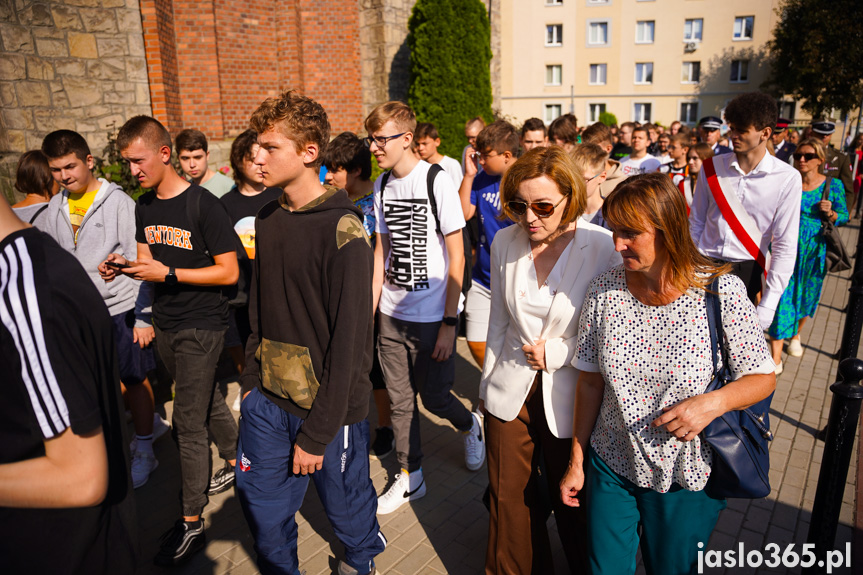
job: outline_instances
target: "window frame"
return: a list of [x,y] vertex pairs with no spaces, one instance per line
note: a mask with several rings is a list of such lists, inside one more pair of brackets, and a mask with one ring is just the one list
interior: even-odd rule
[[[696,126],[699,118],[700,102],[697,100],[679,100],[678,103],[678,121],[688,126]],[[694,114],[692,115],[693,119],[692,121],[685,120],[682,116],[682,110],[684,105],[694,105]]]
[[[543,112],[542,116],[543,120],[547,125],[554,121],[554,119],[563,115],[563,103],[558,103],[552,102],[550,103],[543,103]],[[547,113],[549,109],[555,106],[559,108],[559,114],[554,118],[548,119]]]
[[[700,81],[700,60],[698,61],[682,61],[681,78],[681,84],[690,85],[698,84]],[[684,79],[684,71],[688,69],[689,72],[688,79]],[[692,78],[692,71],[695,69],[695,79]]]
[[[636,25],[635,44],[642,45],[655,43],[655,20],[636,20]],[[649,25],[650,33],[650,40],[639,39],[639,34],[643,25]]]
[[[545,86],[562,86],[562,64],[547,64],[546,67]],[[557,83],[554,82],[554,69],[558,70],[557,71]],[[549,82],[549,73],[551,70],[552,82]]]
[[[686,18],[684,22],[684,26],[683,43],[698,43],[702,42],[703,38],[704,27],[703,18]],[[698,39],[693,37],[687,38],[686,31],[686,25],[688,21],[693,23],[692,29],[694,29],[694,22],[699,21],[701,22]]]
[[[752,41],[754,36],[754,15],[750,15],[746,16],[735,16],[732,34],[732,41]],[[746,24],[747,20],[751,20],[750,31],[750,35],[745,37],[746,31]],[[738,22],[741,22],[741,29],[740,36],[737,35],[737,30]]]
[[[588,118],[588,122],[592,124],[592,123],[599,122],[599,118],[600,114],[607,111],[608,107],[607,102],[588,101],[586,104],[586,117]],[[601,106],[602,108],[599,114],[597,114],[595,120],[592,116],[592,108],[595,106]]]
[[[750,60],[746,59],[742,59],[738,60],[731,60],[731,73],[729,77],[729,82],[733,84],[744,84],[749,82],[749,66]],[[745,78],[741,78],[740,70],[741,68],[741,63],[745,65],[745,72],[746,70]],[[735,80],[734,73],[734,63],[738,63],[737,72],[737,76]]]
[[545,6],[562,6],[563,4],[563,0],[545,0]]
[[[653,81],[654,63],[652,62],[636,62],[635,64],[634,85],[652,85]],[[649,66],[649,80],[644,80],[640,81],[638,80],[639,74],[638,75],[639,66]]]
[[[546,24],[545,47],[563,47],[563,36],[562,31],[563,25],[561,22],[556,24]],[[557,43],[549,43],[549,32],[553,30],[558,30],[557,36],[555,39]],[[553,33],[552,36],[555,36]]]
[[[632,121],[643,123],[652,122],[652,115],[653,101],[645,101],[632,101]],[[636,112],[636,106],[649,106],[649,117],[645,118],[639,118]]]
[[[588,85],[595,86],[600,86],[607,85],[607,63],[597,63],[593,64],[589,64],[589,70]],[[599,71],[602,70],[602,82],[592,82],[592,73],[595,66],[597,69],[597,75],[599,75]]]
[[[587,30],[585,36],[585,45],[590,48],[603,47],[609,47],[611,44],[611,36],[612,32],[611,19],[607,18],[599,18],[595,19],[587,19],[586,22]],[[594,25],[605,25],[605,43],[593,43],[591,40],[591,31]]]

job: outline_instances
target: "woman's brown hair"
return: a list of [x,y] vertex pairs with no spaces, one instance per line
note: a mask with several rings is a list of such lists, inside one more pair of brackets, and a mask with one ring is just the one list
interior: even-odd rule
[[603,205],[603,216],[615,232],[619,230],[648,231],[651,226],[657,235],[661,237],[669,258],[669,264],[663,271],[663,281],[682,293],[692,288],[706,288],[715,277],[730,272],[730,264],[718,264],[698,251],[690,235],[685,199],[666,174],[652,173],[630,177],[609,194]]
[[561,228],[574,221],[584,213],[586,206],[586,187],[583,176],[579,172],[569,154],[560,147],[550,146],[534,148],[526,153],[507,169],[503,176],[500,188],[501,202],[501,219],[509,218],[516,223],[520,217],[510,212],[507,206],[509,201],[514,199],[522,182],[545,176],[555,183],[560,193],[568,198],[560,224]]
[[40,195],[50,200],[52,196],[52,190],[54,182],[46,156],[39,150],[32,150],[24,153],[19,159],[16,171],[16,179],[14,186],[20,193]]

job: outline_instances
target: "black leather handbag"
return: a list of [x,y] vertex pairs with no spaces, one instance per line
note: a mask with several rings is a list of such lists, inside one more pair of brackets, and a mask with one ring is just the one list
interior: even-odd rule
[[[826,245],[826,270],[833,273],[847,270],[852,268],[851,258],[848,253],[836,227],[826,217],[822,216],[821,229],[820,233],[824,238]],[[826,179],[822,196],[822,200],[828,200],[832,178],[829,175]]]
[[[705,490],[710,496],[718,498],[765,498],[771,491],[768,474],[769,470],[769,458],[768,443],[773,437],[769,427],[769,409],[773,394],[768,397],[747,409],[730,411],[715,419],[701,432],[702,439],[711,446],[713,453],[711,472]],[[705,293],[714,376],[704,393],[719,389],[729,382],[730,375],[724,341],[719,298],[717,294],[718,283],[715,279]],[[722,368],[717,367],[717,357],[722,357]]]

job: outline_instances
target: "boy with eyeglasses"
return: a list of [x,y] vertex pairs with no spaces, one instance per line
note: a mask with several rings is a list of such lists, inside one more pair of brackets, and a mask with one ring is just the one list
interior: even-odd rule
[[466,322],[466,337],[471,354],[479,367],[483,365],[491,299],[490,280],[491,245],[496,232],[514,223],[508,219],[500,220],[501,209],[499,188],[502,177],[507,168],[516,161],[519,147],[519,134],[515,127],[503,120],[499,120],[482,129],[476,140],[477,157],[483,170],[479,172],[473,163],[468,163],[459,191],[462,211],[467,221],[477,216],[479,233],[474,264],[465,308]]
[[411,107],[399,102],[388,102],[376,107],[364,121],[369,136],[366,140],[380,167],[390,171],[381,175],[375,183],[375,213],[377,238],[374,261],[374,308],[379,310],[378,354],[392,405],[392,420],[401,472],[378,500],[378,514],[392,513],[404,504],[425,495],[426,487],[423,479],[419,413],[416,395],[420,395],[426,408],[435,415],[449,421],[463,433],[466,465],[471,470],[480,469],[485,457],[480,417],[470,412],[451,391],[455,375],[454,347],[464,264],[462,229],[465,224],[454,183],[436,167],[414,157],[410,151],[417,120]]
[[609,155],[601,146],[591,143],[586,143],[577,147],[571,154],[576,167],[585,180],[587,200],[585,210],[581,217],[583,221],[597,225],[610,230],[610,226],[606,222],[602,215],[603,198],[600,192],[600,186],[605,181],[607,174],[606,164]]

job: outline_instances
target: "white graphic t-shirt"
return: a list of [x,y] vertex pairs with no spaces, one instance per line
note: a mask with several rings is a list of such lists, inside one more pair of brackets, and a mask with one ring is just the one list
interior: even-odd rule
[[635,159],[628,155],[620,160],[620,170],[625,176],[630,176],[647,173],[657,172],[661,165],[660,160],[651,155],[647,155],[640,159]]
[[445,155],[439,164],[442,168],[450,177],[453,181],[456,187],[457,192],[459,187],[460,186],[463,178],[463,174],[460,163],[456,160]]
[[426,184],[430,164],[422,160],[406,177],[399,179],[390,174],[382,199],[380,191],[382,175],[374,184],[374,207],[376,222],[376,232],[390,235],[390,253],[385,265],[385,278],[379,306],[381,313],[401,320],[422,323],[429,323],[442,320],[445,306],[448,260],[443,236],[463,228],[465,223],[457,191],[452,180],[444,173],[439,173],[434,182],[434,196],[437,204],[441,233],[437,235],[435,218],[430,209]]

